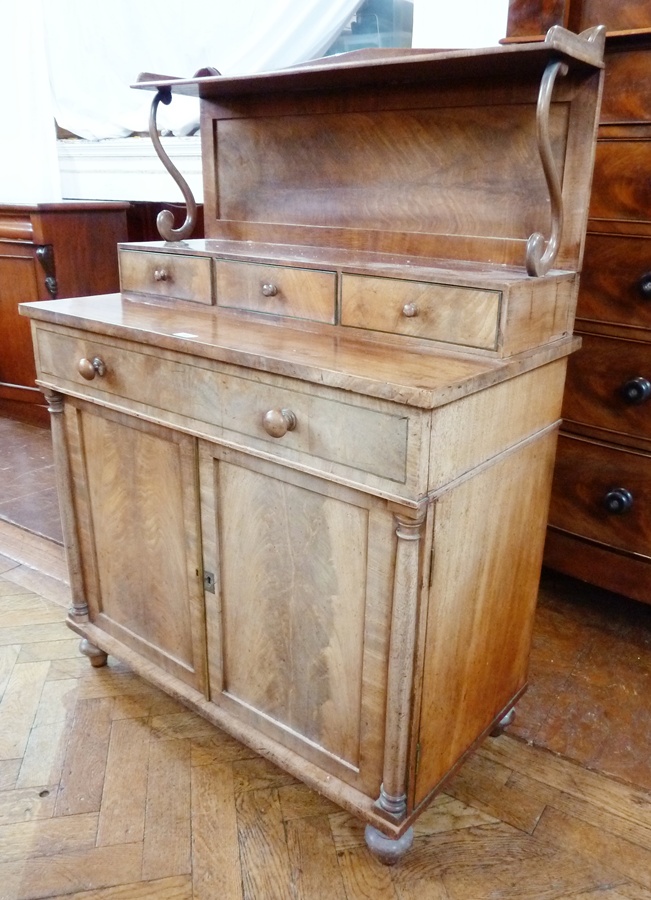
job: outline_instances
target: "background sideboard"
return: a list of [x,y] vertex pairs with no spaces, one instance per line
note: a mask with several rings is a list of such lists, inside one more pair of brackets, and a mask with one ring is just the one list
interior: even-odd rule
[[36,205],[0,205],[0,340],[2,347],[0,358],[0,413],[30,422],[48,424],[48,417],[43,397],[35,384],[36,376],[29,323],[17,313],[19,302],[106,293],[118,289],[117,243],[127,238],[127,202],[85,202],[79,201]]
[[556,23],[580,31],[597,24],[606,24],[605,80],[587,235],[577,310],[576,331],[583,339],[582,349],[570,359],[563,406],[563,426],[559,441],[544,562],[550,567],[605,588],[645,602],[651,602],[651,294],[651,2],[615,0],[566,0],[559,2],[513,0],[510,6],[508,40],[531,39]]

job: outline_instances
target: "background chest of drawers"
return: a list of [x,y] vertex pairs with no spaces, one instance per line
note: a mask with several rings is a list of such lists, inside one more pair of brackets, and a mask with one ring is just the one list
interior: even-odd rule
[[510,9],[509,35],[542,33],[555,22],[580,30],[600,22],[607,26],[604,89],[585,252],[577,310],[576,330],[583,338],[582,348],[569,362],[545,556],[547,565],[589,582],[646,602],[651,602],[651,302],[651,5],[647,2],[622,3],[611,0],[588,0],[551,4],[513,2]]
[[[370,53],[249,77],[144,80],[159,93],[187,91],[201,96],[206,238],[120,244],[121,294],[24,305],[32,324],[39,382],[49,399],[74,603],[68,620],[96,664],[112,654],[365,821],[369,847],[391,862],[409,847],[414,819],[470,751],[508,715],[524,690],[567,357],[578,345],[572,331],[602,75],[600,31],[581,38],[557,28],[543,44],[475,51]],[[548,150],[557,181],[544,174]]]
[[47,423],[48,416],[42,395],[34,383],[36,378],[29,323],[19,315],[18,304],[27,300],[49,300],[53,298],[106,293],[119,287],[116,244],[127,237],[126,203],[67,202],[35,205],[0,205],[0,340],[2,347],[0,358],[0,412],[27,421]]

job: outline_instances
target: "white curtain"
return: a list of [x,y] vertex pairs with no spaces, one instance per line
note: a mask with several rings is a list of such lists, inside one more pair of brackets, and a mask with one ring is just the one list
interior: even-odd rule
[[[133,0],[41,0],[55,118],[61,127],[78,136],[93,140],[121,137],[147,130],[152,93],[130,89],[141,71],[188,78],[201,68],[209,65],[228,75],[253,73],[290,66],[322,55],[358,8],[362,0],[235,0],[234,4],[218,0],[158,0],[154,4]],[[177,95],[169,107],[159,106],[158,124],[162,130],[178,135],[189,134],[198,124],[198,101]]]

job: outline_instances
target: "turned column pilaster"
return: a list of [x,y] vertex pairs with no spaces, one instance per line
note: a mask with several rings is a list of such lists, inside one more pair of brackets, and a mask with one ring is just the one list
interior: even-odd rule
[[427,510],[421,509],[413,520],[400,513],[395,516],[397,542],[389,657],[387,711],[383,779],[378,806],[398,819],[405,815],[407,803],[406,799],[411,710],[413,690],[416,643],[416,627],[420,581],[420,563],[421,539]]
[[74,498],[74,489],[72,475],[70,468],[66,430],[64,420],[64,396],[56,391],[43,388],[43,393],[48,404],[48,410],[50,414],[52,439],[55,463],[55,472],[64,543],[68,564],[72,597],[72,605],[68,612],[71,618],[80,622],[88,622],[88,606],[85,595],[77,534],[77,525]]

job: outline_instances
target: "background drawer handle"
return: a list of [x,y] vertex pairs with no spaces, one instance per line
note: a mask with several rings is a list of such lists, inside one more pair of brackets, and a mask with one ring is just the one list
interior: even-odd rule
[[170,278],[168,271],[163,268],[154,270],[154,280],[157,282],[165,282],[171,279]]
[[642,376],[638,376],[629,380],[623,385],[621,390],[625,400],[631,404],[640,404],[648,400],[651,396],[651,382]]
[[633,496],[630,491],[624,488],[613,488],[607,492],[603,499],[603,504],[608,512],[616,515],[620,515],[629,511],[633,504]]
[[279,438],[285,435],[287,431],[291,431],[295,429],[297,422],[295,414],[289,409],[284,408],[282,409],[273,409],[266,412],[263,418],[263,426],[266,432],[272,437]]
[[409,318],[418,316],[419,311],[417,305],[413,303],[408,303],[403,306],[402,312],[404,316]]
[[640,294],[646,299],[651,299],[651,272],[647,272],[641,277],[637,283],[637,286]]
[[96,375],[103,377],[106,371],[106,367],[104,361],[99,357],[94,357],[92,360],[85,358],[80,359],[77,366],[79,374],[85,379],[90,381],[94,379]]
[[272,297],[277,295],[278,289],[276,285],[272,283],[264,283],[261,288],[262,294],[266,297]]

